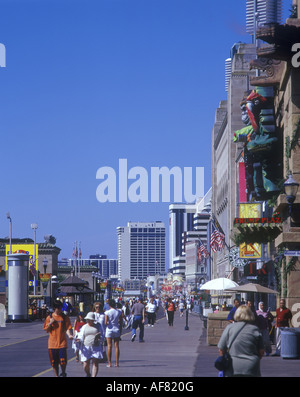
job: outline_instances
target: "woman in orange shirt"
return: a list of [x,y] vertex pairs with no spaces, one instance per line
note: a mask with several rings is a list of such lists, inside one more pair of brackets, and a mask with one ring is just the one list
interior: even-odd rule
[[169,326],[173,326],[174,318],[174,313],[176,309],[175,310],[175,305],[171,298],[169,298],[168,301],[167,306],[167,310],[168,322]]

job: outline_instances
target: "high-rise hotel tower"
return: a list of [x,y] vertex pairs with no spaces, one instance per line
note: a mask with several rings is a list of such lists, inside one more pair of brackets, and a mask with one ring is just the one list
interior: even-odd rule
[[156,221],[157,222],[129,222],[126,227],[117,227],[118,239],[118,253],[119,275],[120,280],[133,279],[147,279],[147,276],[166,272],[165,271],[166,265],[166,232],[164,223]]

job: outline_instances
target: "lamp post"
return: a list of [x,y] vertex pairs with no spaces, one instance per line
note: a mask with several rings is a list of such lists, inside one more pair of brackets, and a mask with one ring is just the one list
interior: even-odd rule
[[8,253],[12,254],[12,220],[10,216],[10,213],[8,212],[7,211],[6,216],[10,223],[10,252]]
[[100,272],[99,271],[95,272],[93,270],[92,274],[93,282],[93,291],[96,292],[96,297],[94,293],[93,295],[94,297],[94,301],[95,300],[99,299],[99,294],[97,292],[97,285],[101,279],[102,276]]
[[35,223],[30,225],[32,226],[31,227],[34,231],[34,296],[36,293],[36,231],[38,227],[39,226]]
[[299,187],[299,183],[298,183],[293,179],[292,174],[290,171],[288,179],[283,184],[286,196],[287,201],[289,205],[289,215],[291,218],[292,214],[292,207],[294,202],[296,198],[297,192]]
[[186,324],[184,329],[187,330],[189,330],[188,321],[188,310],[189,310],[187,307],[186,312]]
[[53,290],[53,284],[57,284],[58,283],[58,279],[56,275],[53,275],[50,280],[50,306],[54,307],[53,306],[52,300]]

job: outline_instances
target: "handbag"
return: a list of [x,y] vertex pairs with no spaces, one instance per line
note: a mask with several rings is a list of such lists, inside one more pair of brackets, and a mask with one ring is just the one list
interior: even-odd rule
[[214,364],[216,369],[217,369],[220,371],[225,371],[229,369],[231,367],[232,363],[232,359],[228,351],[226,353],[222,355],[217,358]]
[[229,353],[229,351],[234,341],[239,334],[245,326],[246,324],[243,325],[243,326],[237,333],[233,339],[228,347],[226,352],[222,355],[220,356],[216,359],[214,364],[216,369],[217,369],[220,371],[225,371],[232,367],[232,359]]

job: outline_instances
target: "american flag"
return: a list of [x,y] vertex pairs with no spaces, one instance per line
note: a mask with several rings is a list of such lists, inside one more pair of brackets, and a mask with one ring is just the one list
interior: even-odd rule
[[200,251],[204,258],[207,259],[209,257],[209,253],[206,247],[202,244],[201,245],[199,248]]
[[200,248],[198,248],[197,258],[200,263],[202,262],[202,257]]
[[211,239],[210,246],[214,253],[215,252],[220,251],[224,248],[225,242],[225,236],[216,229],[215,229],[211,235]]

